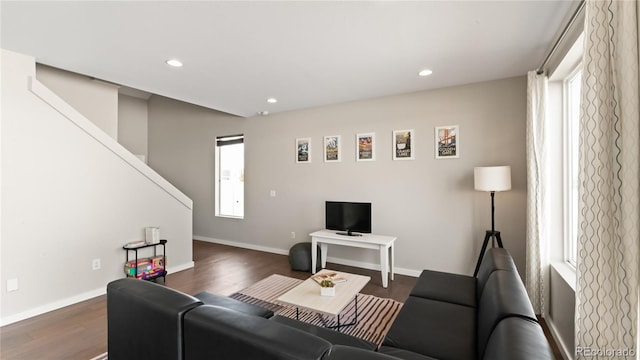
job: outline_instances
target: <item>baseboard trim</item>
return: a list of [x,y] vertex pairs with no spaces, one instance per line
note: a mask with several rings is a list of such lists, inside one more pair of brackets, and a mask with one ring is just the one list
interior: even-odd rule
[[[348,259],[331,257],[327,257],[327,262],[356,267],[372,270],[380,271],[382,267],[378,264],[358,261]],[[395,267],[395,274],[417,277],[421,274],[422,270],[417,270]]]
[[[288,255],[289,251],[288,249],[281,249],[272,247],[268,247],[240,242],[194,235],[193,238],[196,240],[230,246],[247,249],[284,255]],[[380,271],[380,265],[372,263],[333,257],[327,257],[327,262],[373,270]],[[395,267],[395,273],[397,274],[417,277],[421,274],[422,270],[418,270]]]
[[544,318],[551,334],[559,348],[564,360],[574,360],[574,353],[570,352],[566,345],[560,336],[551,318],[549,316]]
[[97,297],[106,294],[106,288],[102,287],[97,289],[96,289],[50,303],[19,313],[0,319],[0,326],[4,326],[33,317],[52,311],[71,305]]
[[[86,292],[46,304],[29,310],[5,317],[0,319],[0,327],[12,324],[24,320],[69,306],[80,302],[89,300],[106,294],[106,286]],[[191,261],[186,263],[167,268],[168,273],[170,274],[189,269],[194,267],[195,263]]]
[[213,243],[230,246],[247,249],[278,254],[283,255],[288,255],[288,250],[280,249],[271,247],[267,247],[258,245],[239,242],[208,237],[202,236],[198,236],[194,235],[192,239],[196,240]]
[[166,271],[170,274],[190,269],[194,267],[195,265],[194,261],[189,261],[189,262],[182,264],[174,266],[169,266]]

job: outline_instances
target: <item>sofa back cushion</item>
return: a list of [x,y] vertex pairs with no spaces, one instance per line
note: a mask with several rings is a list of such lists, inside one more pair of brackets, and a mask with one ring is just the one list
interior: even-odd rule
[[320,359],[331,349],[331,344],[323,339],[288,326],[260,317],[250,315],[225,308],[207,305],[197,307],[185,315],[184,323],[185,337],[185,356],[186,360],[225,359],[298,360]]
[[502,320],[495,328],[490,337],[487,344],[483,359],[490,360],[521,360],[519,359],[553,360],[554,356],[540,325],[536,322],[523,318],[515,317],[511,317]]
[[477,279],[473,277],[465,275],[448,273],[429,270],[423,270],[416,283],[411,291],[410,296],[420,297],[435,300],[453,303],[466,306],[476,307],[477,303],[477,298],[476,291],[477,287],[476,283]]
[[487,281],[492,273],[497,270],[505,270],[512,271],[517,273],[517,269],[511,256],[505,248],[491,248],[486,251],[477,275],[477,284],[476,282],[477,289],[476,293],[477,295],[477,299],[480,299]]
[[478,304],[477,335],[478,358],[483,358],[485,350],[488,340],[494,329],[503,319],[510,317],[520,317],[536,322],[537,320],[523,284],[517,272],[506,270],[497,270],[492,272],[487,281],[483,292]]
[[107,285],[108,348],[109,360],[130,359],[179,360],[183,359],[183,343],[182,320],[186,312],[202,304],[198,299],[191,296],[152,282],[130,278],[126,278],[113,281]]

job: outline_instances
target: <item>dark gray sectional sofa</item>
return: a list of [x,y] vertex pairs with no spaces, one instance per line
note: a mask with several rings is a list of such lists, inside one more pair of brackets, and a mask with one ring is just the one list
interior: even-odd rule
[[191,296],[154,283],[132,279],[122,279],[111,282],[107,288],[108,334],[109,360],[146,358],[175,360],[224,359],[288,359],[292,360],[321,359],[333,360],[388,359],[424,360],[433,359],[553,359],[553,355],[533,312],[524,288],[509,254],[503,249],[490,249],[485,256],[477,279],[468,276],[424,270],[379,349],[372,343],[335,331],[274,315],[270,311],[223,297],[206,293]]
[[382,344],[379,352],[405,359],[554,359],[547,341],[534,313],[525,289],[510,255],[504,248],[493,248],[486,252],[477,277],[424,270]]

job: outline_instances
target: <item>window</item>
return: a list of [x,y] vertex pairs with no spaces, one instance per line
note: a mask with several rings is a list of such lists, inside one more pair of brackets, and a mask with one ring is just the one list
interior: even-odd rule
[[564,81],[564,129],[564,154],[565,164],[563,177],[565,198],[564,203],[565,253],[565,260],[570,264],[575,267],[576,264],[577,252],[579,182],[578,178],[579,168],[579,124],[581,93],[581,86],[582,76],[581,65],[578,65]]
[[215,215],[223,217],[244,218],[244,139],[243,135],[234,135],[232,136],[222,136],[216,138],[215,161]]

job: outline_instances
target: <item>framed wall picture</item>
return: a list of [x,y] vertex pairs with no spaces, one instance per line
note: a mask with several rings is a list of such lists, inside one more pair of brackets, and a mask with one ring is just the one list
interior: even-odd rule
[[375,161],[375,133],[361,133],[356,135],[356,161]]
[[408,130],[397,130],[393,131],[393,160],[411,160],[415,159],[415,143],[414,139],[415,133],[413,129]]
[[324,136],[324,162],[341,162],[341,149],[342,145],[341,143],[341,139],[339,135],[334,135],[330,136]]
[[459,125],[451,125],[447,126],[440,126],[435,128],[435,159],[442,159],[459,158],[459,147],[460,143],[459,132]]
[[311,138],[297,138],[295,142],[296,150],[296,163],[311,163]]

